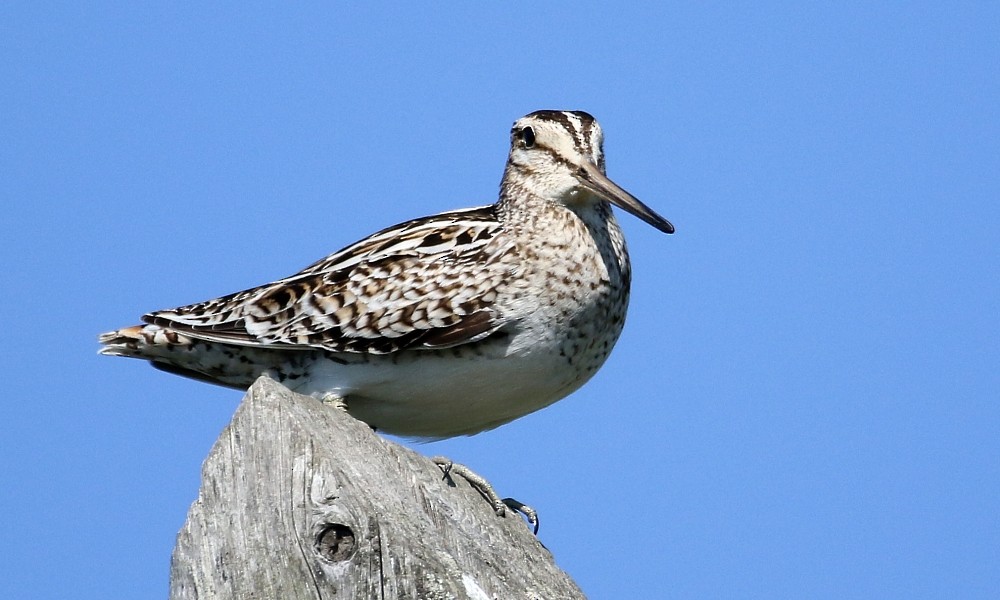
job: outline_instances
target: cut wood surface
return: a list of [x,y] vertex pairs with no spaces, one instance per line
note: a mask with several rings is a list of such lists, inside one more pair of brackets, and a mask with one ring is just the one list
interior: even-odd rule
[[337,409],[292,392],[263,377],[255,383],[204,463],[201,490],[179,535],[172,561],[170,598],[177,600],[237,599],[402,598],[425,599],[553,599],[585,597],[572,580],[554,564],[553,558],[518,515],[497,516],[484,498],[460,477],[451,484],[431,460],[375,434],[369,427]]

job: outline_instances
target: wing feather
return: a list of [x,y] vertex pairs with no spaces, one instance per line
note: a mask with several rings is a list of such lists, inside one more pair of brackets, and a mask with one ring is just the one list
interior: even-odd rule
[[144,315],[144,321],[177,330],[193,337],[232,344],[293,349],[318,348],[335,352],[386,354],[408,348],[436,349],[482,340],[503,326],[503,319],[494,308],[497,286],[512,273],[506,258],[513,250],[496,235],[502,229],[492,206],[412,220],[374,234],[282,280],[212,300]]

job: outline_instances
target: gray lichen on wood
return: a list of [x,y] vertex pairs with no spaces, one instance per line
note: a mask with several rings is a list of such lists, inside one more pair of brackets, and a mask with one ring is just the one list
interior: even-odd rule
[[545,599],[585,597],[572,580],[556,566],[550,553],[535,539],[521,518],[496,516],[486,501],[462,479],[451,486],[431,460],[373,433],[367,426],[343,413],[263,378],[255,383],[204,463],[202,488],[178,537],[171,568],[171,598],[177,600],[236,598],[299,599],[339,598],[494,599]]

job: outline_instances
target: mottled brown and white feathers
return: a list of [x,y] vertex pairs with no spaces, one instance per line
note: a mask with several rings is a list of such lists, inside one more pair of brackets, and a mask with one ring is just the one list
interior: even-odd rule
[[671,224],[605,177],[601,128],[589,114],[569,111],[537,111],[517,121],[511,133],[511,149],[497,204],[416,219],[391,227],[359,241],[289,277],[225,297],[144,315],[144,324],[102,335],[102,353],[146,359],[161,369],[233,387],[244,387],[266,371],[296,390],[345,403],[352,414],[389,432],[425,437],[444,437],[491,428],[554,402],[583,384],[602,364],[619,336],[627,307],[631,273],[624,239],[610,208],[611,202],[671,234]]
[[437,349],[477,341],[497,330],[504,322],[493,306],[498,285],[511,274],[512,267],[503,260],[514,244],[496,235],[502,228],[490,206],[405,222],[372,235],[308,267],[296,275],[268,284],[213,300],[145,315],[142,320],[208,341],[238,345],[267,346],[276,349],[318,349],[334,352],[386,354],[409,348]]

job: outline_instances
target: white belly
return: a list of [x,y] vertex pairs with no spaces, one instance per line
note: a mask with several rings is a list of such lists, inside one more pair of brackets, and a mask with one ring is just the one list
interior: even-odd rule
[[493,428],[540,409],[564,397],[581,386],[593,372],[581,373],[556,352],[548,353],[534,352],[528,355],[476,355],[467,351],[442,350],[437,352],[411,351],[395,357],[380,357],[360,363],[346,364],[325,360],[312,366],[309,379],[295,391],[328,400],[339,398],[346,402],[349,413],[381,431],[408,437],[437,438],[472,434]]

